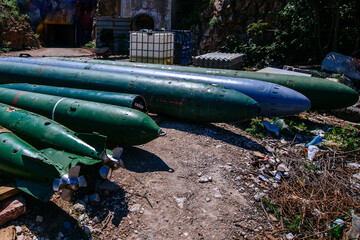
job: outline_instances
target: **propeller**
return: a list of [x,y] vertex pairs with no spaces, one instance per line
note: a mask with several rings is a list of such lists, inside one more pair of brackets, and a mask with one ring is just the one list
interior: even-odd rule
[[81,168],[78,164],[77,166],[70,168],[68,174],[64,174],[60,179],[54,179],[53,182],[53,190],[56,191],[62,190],[62,192],[60,195],[61,198],[66,201],[70,201],[72,197],[72,193],[80,187],[87,187],[87,182],[84,176],[79,176],[81,169]]
[[[104,152],[102,157],[104,162],[103,161],[104,166],[113,170],[115,170],[121,167],[124,167],[124,163],[123,162],[120,158],[123,152],[123,148],[119,147],[116,147],[112,152],[112,156],[109,155]],[[103,169],[103,174],[105,174],[105,169]],[[104,178],[101,172],[100,171],[100,175]],[[106,175],[107,177],[107,174]]]

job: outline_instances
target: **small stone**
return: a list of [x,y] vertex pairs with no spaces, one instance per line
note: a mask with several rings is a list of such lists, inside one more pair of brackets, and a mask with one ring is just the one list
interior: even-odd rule
[[278,222],[278,220],[273,214],[269,214],[269,216],[270,220],[274,222]]
[[84,212],[86,211],[86,207],[85,202],[81,201],[82,203],[79,202],[77,203],[73,206],[75,211],[80,212]]
[[89,201],[91,206],[99,206],[100,204],[100,195],[98,193],[94,193],[94,194],[89,195]]
[[57,238],[58,239],[62,239],[64,236],[62,232],[59,232]]
[[17,196],[8,199],[1,203],[0,206],[1,211],[0,212],[0,226],[9,221],[16,219],[26,211],[25,201],[21,196]]
[[210,202],[212,200],[210,198],[206,198],[206,202]]
[[180,209],[181,207],[181,210],[184,206],[184,204],[186,200],[187,199],[183,197],[179,198],[175,197],[177,196],[173,196],[173,197],[178,205]]
[[278,184],[277,183],[273,183],[273,188],[278,188]]
[[202,176],[199,178],[199,182],[201,183],[205,183],[213,181],[212,180],[212,178],[208,176]]
[[182,235],[184,235],[186,237],[190,234],[186,232]]
[[15,228],[17,236],[18,235],[22,233],[22,228],[20,226],[16,226]]
[[19,240],[24,240],[25,236],[23,235],[19,235],[19,237],[18,235],[16,239]]
[[139,204],[135,204],[131,206],[129,210],[131,212],[136,212],[140,210],[141,209],[141,205]]
[[222,198],[222,195],[219,189],[215,188],[213,190],[214,196],[215,198],[220,199]]
[[93,222],[96,224],[101,222],[98,216],[96,216],[93,218]]
[[9,240],[15,240],[16,238],[16,231],[14,226],[9,226],[9,227],[2,229],[0,229],[0,239]]
[[41,223],[43,222],[43,216],[39,216],[39,214],[36,218],[36,222]]
[[90,226],[85,226],[84,229],[85,233],[89,234],[93,232],[94,231],[92,227]]
[[138,231],[136,230],[133,231],[135,232],[133,233],[138,234]]
[[86,216],[86,214],[83,214],[79,216],[79,220],[81,221],[85,220]]
[[294,235],[291,233],[287,233],[289,234],[285,234],[287,235],[285,236],[287,240],[291,240],[294,239]]
[[254,197],[255,201],[260,202],[262,198],[263,197],[267,194],[263,193],[256,193]]

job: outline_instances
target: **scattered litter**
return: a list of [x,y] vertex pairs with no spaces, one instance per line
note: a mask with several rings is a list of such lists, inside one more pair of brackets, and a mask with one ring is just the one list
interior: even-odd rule
[[315,145],[314,146],[318,145],[323,141],[322,137],[318,136],[317,136],[313,138],[310,142],[305,145],[306,149],[307,148],[311,145]]
[[360,180],[360,172],[358,173],[353,175],[352,177],[358,180],[359,182]]
[[346,233],[347,240],[348,239],[358,239],[360,234],[360,217],[356,216],[358,215],[353,214],[352,217],[351,228]]
[[360,164],[356,163],[347,163],[347,167],[354,169],[359,169],[360,168]]
[[289,234],[285,234],[287,235],[285,236],[287,240],[291,240],[294,239],[294,235],[291,233],[287,233]]
[[319,148],[317,146],[313,145],[309,145],[308,150],[308,158],[311,162],[313,160],[317,152],[319,152]]
[[275,176],[275,180],[279,182],[281,181],[281,175],[278,171]]
[[275,133],[276,136],[279,136],[279,128],[275,125],[271,123],[268,121],[263,121],[263,125],[265,126],[268,131]]
[[266,182],[270,182],[269,179],[268,180],[265,176],[261,175],[258,175],[259,179],[261,179],[261,180]]
[[318,136],[320,136],[322,139],[325,135],[325,132],[322,130],[314,130],[312,131],[309,132],[315,135]]
[[267,194],[263,193],[256,193],[254,197],[254,198],[256,202],[260,202],[262,198]]
[[282,172],[288,172],[290,169],[284,164],[282,163],[277,166],[277,171]]

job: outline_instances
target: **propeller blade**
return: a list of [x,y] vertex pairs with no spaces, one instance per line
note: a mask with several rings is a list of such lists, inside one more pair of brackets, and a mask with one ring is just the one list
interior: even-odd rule
[[73,191],[69,189],[63,189],[61,194],[60,195],[61,198],[66,201],[71,201],[72,197],[72,195]]
[[78,165],[69,169],[69,177],[70,179],[74,178],[78,178],[80,173],[81,167]]
[[77,180],[79,184],[79,187],[87,187],[87,182],[84,176],[80,176],[80,178],[79,176]]

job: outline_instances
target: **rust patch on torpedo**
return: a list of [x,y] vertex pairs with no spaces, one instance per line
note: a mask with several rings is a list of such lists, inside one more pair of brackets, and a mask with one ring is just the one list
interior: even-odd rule
[[3,133],[11,133],[11,131],[1,126],[0,127],[0,134]]
[[8,109],[5,111],[10,112],[16,111],[21,109],[13,107],[12,107],[8,107],[10,108],[6,108]]

